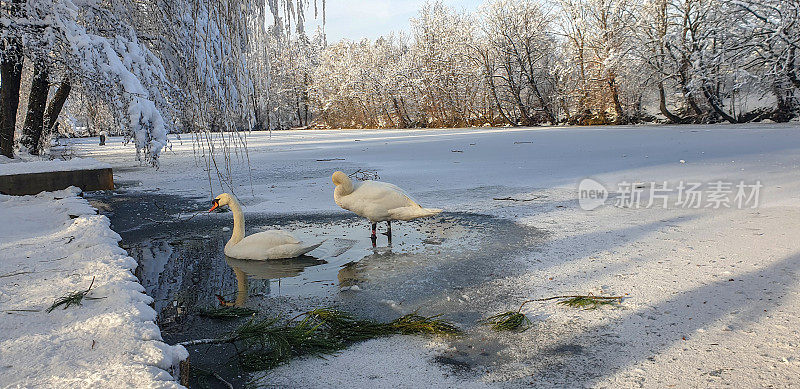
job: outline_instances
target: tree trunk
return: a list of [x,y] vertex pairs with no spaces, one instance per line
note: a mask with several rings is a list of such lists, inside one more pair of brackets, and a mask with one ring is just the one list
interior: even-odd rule
[[704,93],[706,98],[714,111],[722,117],[729,122],[734,124],[738,123],[738,120],[727,113],[721,107],[718,102],[718,98],[712,93],[708,86],[703,86],[702,89]]
[[699,107],[694,97],[689,88],[688,83],[689,82],[687,72],[688,74],[689,63],[688,59],[684,58],[683,62],[679,70],[679,80],[681,85],[681,89],[690,107],[694,113],[698,116],[703,116],[703,111]]
[[19,143],[27,148],[29,153],[33,155],[38,155],[40,150],[40,140],[43,133],[44,123],[44,117],[49,89],[48,70],[46,64],[37,62],[35,65],[28,102],[26,116],[23,127],[23,133]]
[[69,79],[65,78],[59,86],[47,108],[44,119],[44,132],[41,139],[47,139],[55,127],[59,115],[68,97],[71,90],[71,85]]
[[773,83],[773,92],[777,101],[777,108],[770,114],[771,119],[780,122],[787,122],[792,118],[795,105],[791,87],[786,88],[784,84],[777,81]]
[[789,56],[787,59],[787,64],[786,69],[788,78],[796,89],[800,90],[800,79],[797,74],[796,69],[795,63],[796,59],[796,50],[793,45],[789,50]]
[[627,121],[619,98],[619,94],[617,86],[615,80],[615,76],[613,73],[609,75],[608,80],[609,89],[610,89],[614,106],[615,112],[617,116],[616,120],[616,124],[625,124]]
[[679,124],[684,120],[672,113],[668,109],[666,103],[666,99],[664,86],[663,81],[659,83],[659,108],[662,114],[666,117],[673,123]]
[[[504,121],[511,125],[515,125],[504,111],[499,99],[496,88],[496,85],[494,81],[494,72],[491,65],[489,58],[488,52],[481,52],[481,58],[483,69],[484,76],[487,82],[494,102],[500,114]],[[492,122],[494,122],[494,118],[492,118]]]
[[[16,119],[19,103],[19,95],[23,64],[22,43],[19,37],[12,35],[7,37],[5,42],[0,44],[0,51],[5,51],[0,64],[0,154],[13,158],[14,141],[16,125]],[[9,9],[9,16],[14,17],[21,16],[21,12],[23,0],[12,0]]]
[[259,114],[259,109],[257,99],[255,94],[254,92],[251,96],[253,107],[254,121],[255,119],[255,124],[252,129],[257,131],[263,129],[263,125]]
[[19,95],[22,71],[23,59],[20,40],[15,38],[9,38],[5,45],[5,54],[0,65],[0,79],[2,83],[0,86],[0,154],[13,159],[14,140],[16,124],[16,119],[19,103]]
[[400,124],[400,128],[408,128],[409,124],[403,114],[401,110],[398,102],[396,97],[392,96],[391,98],[392,100],[394,109],[397,116]]
[[[527,71],[524,71],[527,77],[529,85],[537,98],[547,119],[551,124],[555,124],[555,117],[550,108],[548,103],[545,101],[544,97],[540,91],[534,77],[534,66],[532,60],[533,56],[529,45],[525,45],[526,49]],[[519,60],[520,64],[523,64],[522,60]],[[524,70],[526,68],[522,66]]]

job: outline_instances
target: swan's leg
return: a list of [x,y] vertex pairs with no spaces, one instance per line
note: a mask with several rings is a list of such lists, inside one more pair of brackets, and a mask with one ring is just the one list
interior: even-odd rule
[[387,221],[387,231],[383,234],[390,238],[391,239],[392,234],[391,227],[391,221]]
[[376,233],[377,223],[372,223],[371,226],[371,238],[376,238]]

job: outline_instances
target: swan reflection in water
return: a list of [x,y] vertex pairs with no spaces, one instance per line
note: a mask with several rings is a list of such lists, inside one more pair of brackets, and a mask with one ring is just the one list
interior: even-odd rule
[[237,283],[237,291],[235,301],[227,301],[221,296],[217,296],[223,306],[243,307],[247,300],[249,293],[249,278],[269,280],[278,280],[299,275],[308,267],[314,266],[327,263],[326,261],[310,256],[305,255],[296,258],[286,259],[278,259],[262,261],[244,260],[234,258],[226,256],[225,259],[227,264],[233,269]]
[[338,272],[337,276],[340,288],[356,286],[371,279],[375,279],[383,275],[388,276],[404,270],[402,268],[408,268],[411,263],[412,256],[406,253],[394,253],[391,244],[390,245],[373,249],[371,253],[356,261],[352,261],[343,265]]

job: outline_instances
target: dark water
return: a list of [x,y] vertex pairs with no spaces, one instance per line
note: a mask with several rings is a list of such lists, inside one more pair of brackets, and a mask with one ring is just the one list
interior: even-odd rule
[[[290,317],[300,312],[318,307],[335,306],[361,317],[387,321],[418,309],[421,314],[440,314],[464,327],[472,326],[479,317],[480,307],[465,303],[461,291],[509,274],[514,270],[510,263],[516,252],[533,250],[545,237],[542,231],[490,216],[470,213],[444,213],[435,217],[409,222],[393,223],[393,238],[390,245],[386,236],[379,235],[376,247],[372,246],[367,221],[345,211],[325,214],[259,215],[245,214],[247,234],[269,229],[285,229],[308,243],[325,242],[307,256],[288,260],[246,261],[224,257],[223,248],[230,236],[232,213],[191,215],[197,210],[208,209],[208,199],[192,199],[154,193],[121,190],[116,192],[100,192],[90,195],[90,201],[111,219],[113,229],[122,236],[122,245],[139,264],[136,274],[152,298],[165,341],[175,343],[192,339],[217,337],[242,322],[228,322],[196,316],[198,309],[219,307],[221,298],[227,303],[259,310],[267,315]],[[189,347],[191,365],[215,371],[229,381],[239,383],[246,381],[233,360],[234,351],[227,346]],[[442,360],[446,365],[465,362]],[[200,381],[193,381],[193,386],[202,386]],[[379,233],[386,227],[379,224]]]

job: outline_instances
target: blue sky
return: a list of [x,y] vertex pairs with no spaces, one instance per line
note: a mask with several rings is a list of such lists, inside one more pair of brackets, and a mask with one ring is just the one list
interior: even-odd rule
[[[410,24],[409,19],[416,16],[419,9],[425,2],[425,0],[326,0],[326,31],[328,42],[332,43],[342,39],[359,40],[364,37],[372,39],[385,35],[392,31],[408,31]],[[458,10],[474,11],[483,0],[444,0],[443,2],[448,6]],[[310,33],[314,31],[317,25],[321,24],[321,14],[319,20],[313,20],[313,7],[306,12],[308,20],[306,30]]]

